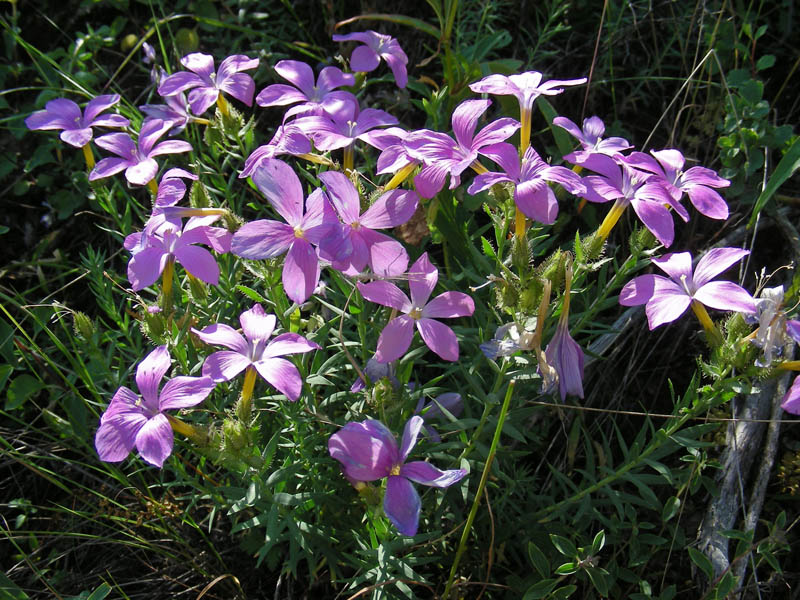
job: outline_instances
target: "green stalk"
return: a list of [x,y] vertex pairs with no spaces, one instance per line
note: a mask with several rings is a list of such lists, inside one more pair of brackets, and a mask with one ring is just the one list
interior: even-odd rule
[[514,387],[515,381],[512,379],[509,383],[498,420],[489,452],[474,500],[463,531],[451,570],[445,590],[442,596],[444,600],[448,599],[449,595],[460,560],[465,548],[477,512],[478,506],[486,484],[499,441],[500,436],[507,413]]

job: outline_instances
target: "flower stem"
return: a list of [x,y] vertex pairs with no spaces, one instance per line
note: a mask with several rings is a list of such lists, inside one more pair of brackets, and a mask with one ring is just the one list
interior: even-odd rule
[[397,171],[389,182],[382,188],[386,191],[396,188],[406,180],[416,167],[418,163],[412,162]]
[[82,149],[87,167],[88,170],[92,170],[95,165],[95,161],[91,147],[90,142],[81,147]]
[[710,344],[714,347],[719,346],[722,342],[722,337],[720,332],[709,316],[705,306],[696,300],[691,300],[691,307],[704,329],[708,337]]
[[150,180],[147,184],[147,186],[153,195],[156,196],[158,195],[158,185],[155,179],[155,178]]
[[167,315],[171,313],[172,309],[172,288],[174,268],[174,259],[171,255],[167,260],[162,275],[162,309]]
[[354,161],[354,152],[353,143],[344,148],[343,166],[345,171],[350,171],[353,169]]
[[607,239],[610,232],[619,220],[628,204],[628,202],[624,199],[617,199],[609,212],[600,226],[596,234],[602,243]]
[[525,214],[521,212],[519,208],[515,206],[515,236],[521,240],[525,235],[526,229],[526,219]]
[[520,156],[524,156],[524,155],[530,144],[530,137],[532,117],[532,109],[525,109],[521,107],[520,122],[521,120],[520,139]]
[[173,431],[182,435],[201,445],[205,444],[207,437],[207,433],[202,429],[184,422],[169,414],[165,414]]
[[789,361],[784,361],[778,364],[777,367],[778,369],[787,370],[800,371],[800,360],[793,360]]
[[488,169],[484,166],[476,159],[476,160],[471,163],[470,166],[473,170],[476,173],[480,175],[481,174],[488,172]]
[[306,159],[310,162],[317,164],[328,166],[333,166],[333,162],[327,158],[323,156],[317,154],[309,153],[305,153],[296,155],[300,158]]
[[515,383],[513,378],[509,383],[495,430],[493,438],[471,509],[464,527],[445,590],[442,596],[443,600],[448,600],[460,559],[464,551],[475,518],[482,494],[487,482],[492,463],[494,459],[505,419],[507,414]]
[[252,365],[246,368],[243,386],[240,399],[237,408],[237,415],[242,422],[249,423],[251,416],[252,396],[257,373]]
[[222,94],[220,93],[217,98],[217,105],[222,115],[227,117],[229,114],[229,107],[228,103]]

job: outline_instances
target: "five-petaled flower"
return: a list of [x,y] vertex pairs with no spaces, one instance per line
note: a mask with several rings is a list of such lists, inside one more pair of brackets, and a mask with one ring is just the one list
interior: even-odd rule
[[227,324],[212,324],[202,330],[192,328],[192,332],[208,344],[225,346],[231,350],[215,352],[205,359],[202,372],[217,382],[228,381],[246,369],[252,368],[270,384],[292,401],[296,401],[299,397],[302,387],[302,380],[297,367],[287,360],[279,357],[290,354],[305,353],[321,347],[296,333],[283,333],[268,341],[276,326],[276,319],[275,315],[265,313],[261,305],[255,304],[252,308],[242,313],[239,317],[244,337]]
[[749,253],[749,251],[735,248],[717,248],[709,251],[701,258],[693,272],[691,254],[687,252],[667,254],[651,261],[668,274],[669,278],[660,275],[650,274],[638,276],[626,284],[621,291],[619,301],[624,307],[646,304],[646,313],[650,329],[677,319],[691,306],[708,331],[708,316],[702,304],[715,309],[751,314],[756,312],[755,302],[751,295],[739,285],[729,281],[710,281]]
[[313,246],[323,242],[332,249],[330,255],[335,257],[338,253],[338,245],[341,241],[341,230],[339,221],[321,189],[313,191],[305,201],[305,212],[303,211],[304,195],[300,180],[289,165],[277,159],[265,159],[251,175],[253,182],[279,214],[285,219],[286,223],[273,220],[258,220],[247,223],[234,234],[231,244],[231,250],[234,255],[253,260],[273,258],[286,253],[282,274],[282,280],[285,293],[292,301],[301,304],[311,296],[318,284],[321,270],[316,250]]
[[108,95],[97,96],[88,102],[83,113],[78,105],[74,101],[63,98],[55,99],[47,102],[44,110],[35,112],[25,119],[26,126],[32,130],[62,130],[60,137],[63,141],[79,149],[89,143],[93,136],[92,127],[102,126],[116,128],[123,128],[129,126],[129,120],[117,114],[100,114],[104,111],[119,102],[120,96],[116,94]]
[[280,60],[273,68],[282,77],[292,83],[294,87],[284,84],[271,84],[256,96],[256,103],[261,107],[281,106],[298,104],[285,112],[284,120],[296,115],[320,115],[326,113],[326,108],[335,106],[344,101],[358,102],[350,92],[336,90],[336,88],[355,85],[355,78],[353,74],[345,74],[337,67],[329,66],[322,69],[316,81],[311,67],[303,62],[291,60]]
[[400,447],[389,429],[381,421],[373,420],[348,423],[329,439],[328,447],[331,457],[340,462],[345,474],[350,481],[367,482],[387,478],[383,507],[386,515],[402,535],[412,536],[417,533],[421,506],[420,498],[411,482],[438,488],[446,488],[461,480],[467,473],[463,468],[443,471],[424,461],[406,461],[425,422],[421,416],[412,416],[405,426]]
[[505,172],[490,172],[479,174],[468,189],[468,193],[475,194],[501,182],[510,182],[514,184],[514,200],[520,211],[527,216],[544,224],[554,223],[558,213],[558,205],[555,194],[547,182],[557,183],[573,194],[584,194],[586,189],[578,175],[565,167],[548,165],[532,147],[528,147],[521,161],[517,150],[509,143],[501,142],[484,148],[481,152],[496,162]]
[[163,79],[158,88],[158,92],[162,97],[174,95],[192,89],[187,96],[193,115],[201,115],[221,97],[219,92],[225,92],[251,107],[256,85],[251,76],[240,71],[257,68],[260,60],[241,55],[232,55],[223,60],[218,70],[214,73],[214,61],[213,56],[197,52],[184,56],[180,63],[189,70],[175,73]]
[[348,41],[358,41],[365,45],[354,48],[350,58],[350,66],[353,71],[362,72],[369,72],[377,68],[381,58],[387,63],[392,72],[398,87],[405,88],[407,84],[407,68],[408,58],[397,40],[390,36],[369,30],[363,32],[359,32],[343,35],[336,34],[332,36],[333,41],[341,42]]
[[430,262],[426,252],[409,269],[408,274],[411,299],[393,283],[384,280],[356,284],[364,298],[372,302],[393,308],[403,313],[390,321],[381,332],[374,357],[380,362],[388,362],[396,360],[404,354],[411,343],[415,326],[427,346],[444,360],[455,361],[459,355],[458,341],[452,329],[433,319],[442,318],[454,318],[473,315],[475,303],[466,293],[452,291],[445,292],[428,301],[438,279],[438,270]]
[[344,174],[334,171],[327,171],[319,175],[320,180],[324,183],[330,200],[343,222],[342,229],[347,247],[333,266],[348,275],[358,275],[368,264],[374,273],[384,276],[398,275],[405,272],[408,265],[408,254],[399,242],[373,230],[395,227],[407,222],[415,212],[418,202],[417,194],[413,191],[401,190],[392,190],[384,193],[361,215],[359,195],[353,184]]
[[425,165],[414,178],[415,186],[420,195],[426,198],[432,198],[442,189],[447,173],[451,178],[450,189],[454,189],[460,185],[460,176],[467,168],[472,167],[479,172],[487,171],[477,161],[478,155],[483,153],[484,147],[506,140],[521,126],[516,120],[509,118],[501,118],[491,123],[475,134],[478,121],[491,104],[491,100],[476,100],[463,101],[452,113],[452,126],[455,137],[455,141],[447,134],[423,129],[409,133],[403,143],[409,155]]
[[158,346],[138,365],[135,379],[141,396],[124,386],[117,390],[102,417],[95,438],[95,446],[101,461],[118,462],[124,460],[135,446],[145,461],[160,468],[172,451],[174,440],[170,419],[164,412],[169,409],[181,409],[197,405],[207,397],[216,385],[212,379],[206,376],[200,377],[179,376],[170,379],[159,393],[159,383],[170,366],[170,357],[166,346]]
[[179,140],[166,140],[156,145],[156,141],[172,127],[172,123],[150,118],[143,124],[136,144],[127,133],[112,133],[97,138],[96,145],[115,154],[119,158],[102,158],[88,175],[91,181],[111,176],[124,170],[126,179],[133,185],[146,185],[155,179],[158,171],[158,163],[154,160],[154,156],[192,151],[192,146],[187,142]]

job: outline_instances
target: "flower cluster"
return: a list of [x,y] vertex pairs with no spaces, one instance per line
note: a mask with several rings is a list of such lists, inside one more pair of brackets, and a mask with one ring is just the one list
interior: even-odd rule
[[[158,392],[171,361],[167,345],[158,346],[138,365],[135,378],[141,397],[122,385],[100,420],[94,444],[102,461],[122,462],[134,447],[145,461],[161,468],[173,449],[173,430],[202,445],[207,433],[164,411],[198,406],[219,385],[243,377],[237,415],[245,428],[252,426],[251,404],[257,376],[293,403],[303,398],[302,356],[322,349],[321,339],[292,320],[324,296],[324,274],[362,303],[348,313],[376,326],[360,332],[376,349],[351,391],[356,393],[380,380],[401,395],[409,390],[397,377],[408,377],[415,336],[442,361],[456,362],[465,354],[464,331],[441,320],[471,318],[477,306],[472,296],[460,291],[440,290],[435,251],[400,242],[390,233],[427,209],[433,213],[447,182],[452,191],[475,172],[465,191],[471,196],[488,193],[502,209],[491,215],[498,223],[514,212],[513,260],[497,260],[499,270],[534,300],[502,306],[514,319],[480,347],[490,361],[532,352],[538,365],[541,392],[584,398],[584,350],[570,332],[571,297],[588,270],[579,255],[558,250],[542,269],[529,268],[528,219],[547,226],[556,223],[568,193],[574,202],[614,203],[593,238],[601,246],[628,206],[664,248],[675,242],[674,212],[684,223],[691,217],[683,195],[701,215],[726,220],[729,209],[717,190],[730,184],[707,167],[687,166],[682,152],[670,147],[645,154],[620,137],[603,138],[606,126],[594,115],[579,125],[561,116],[552,121],[576,139],[576,149],[550,163],[531,146],[532,110],[538,96],[555,96],[587,79],[547,80],[538,72],[488,76],[468,86],[473,93],[516,97],[520,118],[493,117],[491,98],[468,98],[454,107],[450,122],[452,134],[428,129],[404,130],[390,113],[362,105],[364,76],[385,61],[400,89],[408,84],[408,59],[396,39],[371,31],[333,36],[335,41],[360,43],[350,53],[349,70],[327,65],[316,76],[311,66],[296,60],[281,60],[272,69],[285,83],[272,83],[257,93],[251,72],[260,60],[239,54],[225,58],[216,69],[213,56],[196,52],[180,59],[185,70],[168,75],[153,70],[154,85],[164,103],[140,106],[145,117],[138,132],[114,132],[95,138],[95,145],[116,155],[92,162],[93,126],[129,128],[127,117],[100,114],[120,102],[117,95],[91,99],[83,111],[69,99],[54,100],[25,120],[30,129],[60,129],[63,141],[84,149],[91,182],[122,172],[133,186],[149,186],[153,208],[142,229],[125,237],[130,287],[138,294],[160,282],[160,315],[172,328],[174,280],[183,281],[174,265],[181,265],[191,286],[226,286],[218,259],[279,278],[282,290],[268,289],[268,299],[238,314],[241,332],[222,320],[226,303],[208,304],[206,313],[187,314],[181,325],[203,357],[189,372],[201,371],[202,377],[175,376]],[[426,422],[438,417],[457,418],[465,407],[465,397],[450,391],[424,406],[424,393],[411,418],[411,406],[380,413],[407,419],[399,446],[390,429],[375,418],[348,422],[329,437],[328,452],[357,489],[385,478],[384,513],[401,534],[412,536],[418,532],[422,501],[411,482],[444,489],[463,479],[466,469],[441,470],[424,461],[407,461]],[[623,306],[644,305],[650,329],[675,320],[691,307],[711,337],[719,335],[705,308],[756,314],[757,302],[739,284],[713,280],[749,253],[732,247],[708,251],[693,269],[689,252],[669,253],[651,261],[668,276],[643,274],[626,283],[618,298]],[[251,221],[232,214],[222,198],[201,204],[203,165],[188,142],[162,138],[202,124],[222,132],[244,122],[225,97],[249,106],[284,110],[270,142],[248,152],[238,176],[254,186]],[[760,307],[762,333],[755,339],[771,362],[770,348],[800,329],[795,320],[770,330],[778,308]],[[353,167],[358,151],[375,154],[377,174],[392,177],[369,193],[370,180]],[[168,168],[159,179],[159,156],[190,153],[191,170]],[[787,411],[800,406],[800,384],[795,384],[784,402]],[[551,291],[561,299],[556,323],[549,319]],[[288,161],[307,159],[317,170],[299,173]],[[193,183],[192,206],[180,206],[187,194],[187,180]],[[218,110],[213,118],[202,118],[215,103]],[[440,442],[439,434],[429,428],[429,439]],[[364,308],[365,301],[391,310]]]

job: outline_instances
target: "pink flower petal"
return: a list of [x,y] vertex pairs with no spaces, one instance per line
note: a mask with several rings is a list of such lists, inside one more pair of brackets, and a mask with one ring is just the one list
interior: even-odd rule
[[302,381],[297,367],[287,360],[280,358],[265,358],[254,363],[254,367],[263,378],[291,401],[296,401],[299,397],[302,390]]
[[172,451],[174,440],[172,429],[165,415],[159,413],[150,418],[140,429],[137,434],[135,443],[141,457],[147,462],[159,468],[163,466],[164,461],[168,458]]
[[374,281],[365,284],[360,282],[356,283],[359,291],[365,299],[371,302],[396,309],[401,312],[406,313],[410,311],[413,306],[407,296],[393,283],[386,281]]
[[305,240],[297,238],[287,253],[282,273],[282,281],[285,293],[293,301],[300,304],[306,301],[313,293],[319,281],[320,267],[317,255],[312,246]]
[[472,315],[475,308],[473,299],[465,293],[452,291],[448,291],[439,295],[429,302],[422,310],[422,316],[426,318],[452,318],[468,316]]
[[421,502],[418,494],[409,480],[401,476],[388,476],[384,501],[384,512],[401,534],[413,537],[417,533]]
[[170,356],[166,345],[162,345],[150,352],[138,365],[135,378],[139,391],[144,399],[145,405],[152,409],[157,409],[159,395],[158,390],[160,382],[170,367],[171,363]]
[[243,336],[237,332],[230,326],[223,324],[212,324],[201,330],[193,328],[190,330],[202,341],[207,344],[216,345],[220,345],[242,354],[247,353],[249,348],[247,343]]
[[331,457],[340,462],[348,476],[356,480],[368,482],[386,477],[398,459],[398,450],[393,435],[379,421],[366,421],[362,423],[350,422],[329,438],[328,447]]
[[249,366],[251,362],[246,356],[234,351],[219,351],[210,355],[205,359],[202,370],[203,375],[209,377],[216,382],[230,381]]
[[455,334],[450,328],[436,320],[426,318],[417,319],[417,328],[424,341],[429,348],[444,360],[452,361],[456,361],[459,355],[459,351],[457,339]]
[[466,470],[462,469],[457,469],[442,471],[431,464],[423,461],[413,461],[403,465],[400,471],[400,475],[409,479],[414,482],[424,485],[439,488],[446,488],[461,480],[466,474]]
[[711,308],[748,314],[754,314],[756,310],[755,302],[751,295],[739,285],[728,281],[712,281],[707,283],[695,292],[694,299]]
[[170,409],[179,409],[194,406],[202,402],[214,389],[215,383],[211,378],[206,376],[202,377],[178,376],[171,379],[166,383],[161,391],[159,402],[159,409],[162,411]]
[[407,351],[412,339],[414,331],[414,320],[404,314],[391,320],[384,328],[379,337],[375,354],[375,359],[379,362],[384,363],[391,362],[398,359]]

